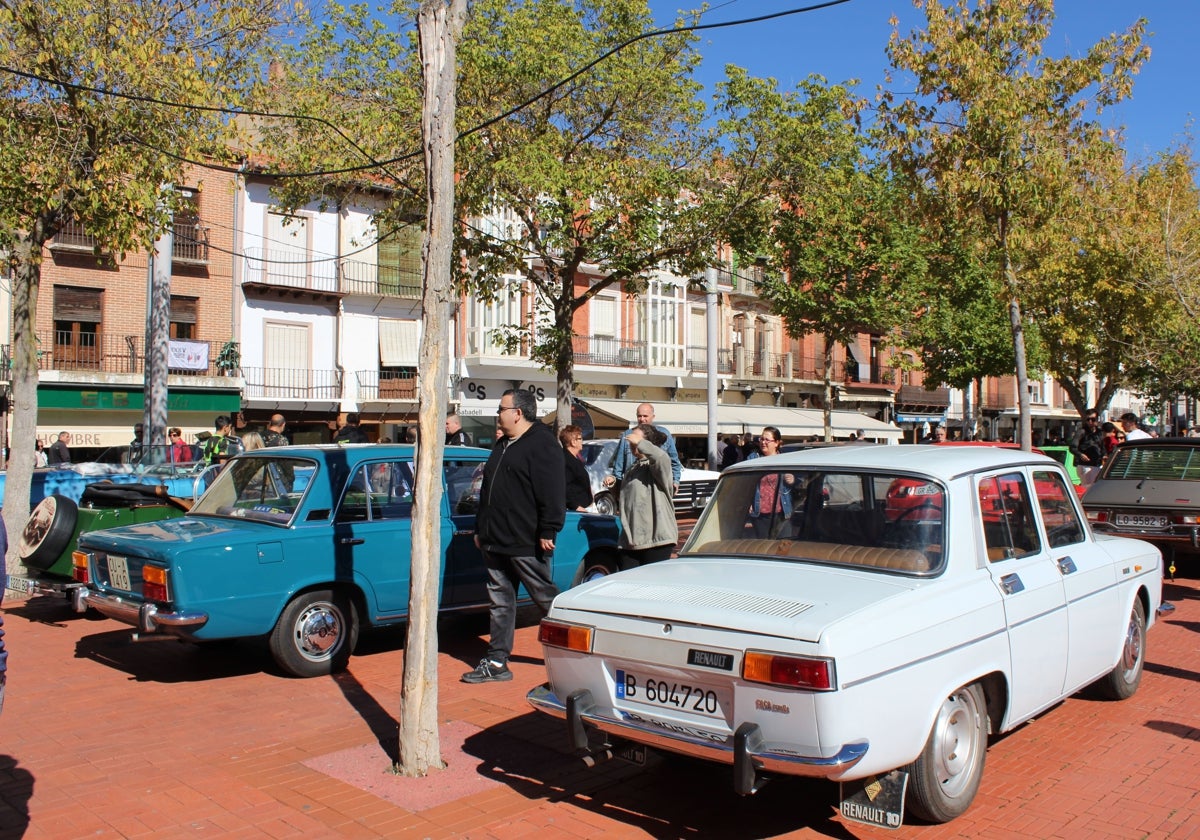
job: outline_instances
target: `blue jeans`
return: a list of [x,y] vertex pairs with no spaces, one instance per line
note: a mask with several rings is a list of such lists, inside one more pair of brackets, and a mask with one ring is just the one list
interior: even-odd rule
[[526,590],[544,614],[548,612],[554,598],[560,592],[550,576],[552,554],[541,557],[531,556],[514,556],[495,554],[485,550],[483,554],[488,574],[487,588],[490,601],[490,644],[487,657],[494,662],[506,663],[513,647],[516,618],[518,584],[524,584]]

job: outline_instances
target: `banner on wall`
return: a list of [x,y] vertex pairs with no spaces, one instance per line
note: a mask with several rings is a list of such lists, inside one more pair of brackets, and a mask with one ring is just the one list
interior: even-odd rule
[[209,363],[209,346],[207,342],[201,342],[170,340],[168,346],[168,368],[175,370],[203,371],[208,369]]

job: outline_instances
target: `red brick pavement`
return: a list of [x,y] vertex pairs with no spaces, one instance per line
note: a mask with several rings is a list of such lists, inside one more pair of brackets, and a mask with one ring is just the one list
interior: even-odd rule
[[1178,609],[1150,631],[1147,673],[1136,697],[1119,704],[1076,696],[991,745],[982,790],[969,813],[947,826],[906,826],[895,832],[876,831],[842,821],[833,807],[837,787],[823,782],[779,778],[745,800],[732,793],[728,768],[675,758],[655,759],[644,769],[613,762],[591,771],[566,753],[560,724],[529,712],[522,696],[544,676],[532,622],[518,630],[513,683],[469,686],[457,680],[482,655],[485,626],[478,616],[441,623],[440,714],[446,770],[419,781],[392,776],[403,652],[403,631],[365,635],[347,673],[331,679],[295,680],[278,675],[261,644],[248,642],[210,648],[167,643],[129,644],[127,629],[107,620],[77,617],[50,599],[4,602],[10,657],[9,691],[0,727],[0,838],[43,840],[140,837],[329,838],[711,837],[1076,838],[1200,838],[1200,580],[1183,580],[1167,588]]

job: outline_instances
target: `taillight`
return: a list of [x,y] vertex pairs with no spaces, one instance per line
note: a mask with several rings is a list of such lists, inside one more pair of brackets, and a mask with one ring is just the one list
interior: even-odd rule
[[1200,524],[1200,516],[1192,514],[1179,514],[1171,517],[1173,523],[1181,525],[1195,525]]
[[1086,516],[1089,522],[1098,523],[1103,523],[1108,521],[1108,513],[1109,512],[1091,509],[1085,509]]
[[78,550],[72,552],[73,575],[73,579],[77,582],[86,584],[90,582],[89,562],[90,558],[90,554]]
[[143,567],[143,583],[142,592],[144,599],[163,602],[169,601],[168,578],[167,570],[159,567],[147,565]]
[[749,681],[781,686],[825,691],[834,690],[834,662],[825,658],[791,656],[766,652],[747,651],[743,659],[742,677]]
[[543,619],[539,626],[538,641],[545,645],[587,653],[591,653],[594,628],[591,627]]

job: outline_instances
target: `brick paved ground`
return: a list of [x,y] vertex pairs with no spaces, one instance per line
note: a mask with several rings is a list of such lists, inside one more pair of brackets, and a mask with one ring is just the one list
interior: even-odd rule
[[447,770],[424,780],[399,779],[386,772],[395,754],[404,632],[365,636],[346,675],[305,681],[281,677],[260,644],[244,643],[210,649],[167,643],[129,644],[127,630],[111,621],[76,617],[48,599],[4,602],[11,658],[8,698],[0,724],[0,836],[48,840],[133,837],[174,838],[611,837],[1200,838],[1200,580],[1170,584],[1167,595],[1179,608],[1150,632],[1148,670],[1137,696],[1121,704],[1077,696],[991,745],[981,793],[967,815],[948,825],[881,832],[843,822],[833,808],[834,784],[780,779],[744,800],[731,793],[728,769],[681,759],[654,760],[644,769],[615,763],[590,771],[565,753],[560,724],[529,712],[522,695],[544,676],[532,623],[519,630],[512,683],[468,687],[457,680],[480,657],[486,625],[477,618],[448,620],[440,626],[441,721]]

